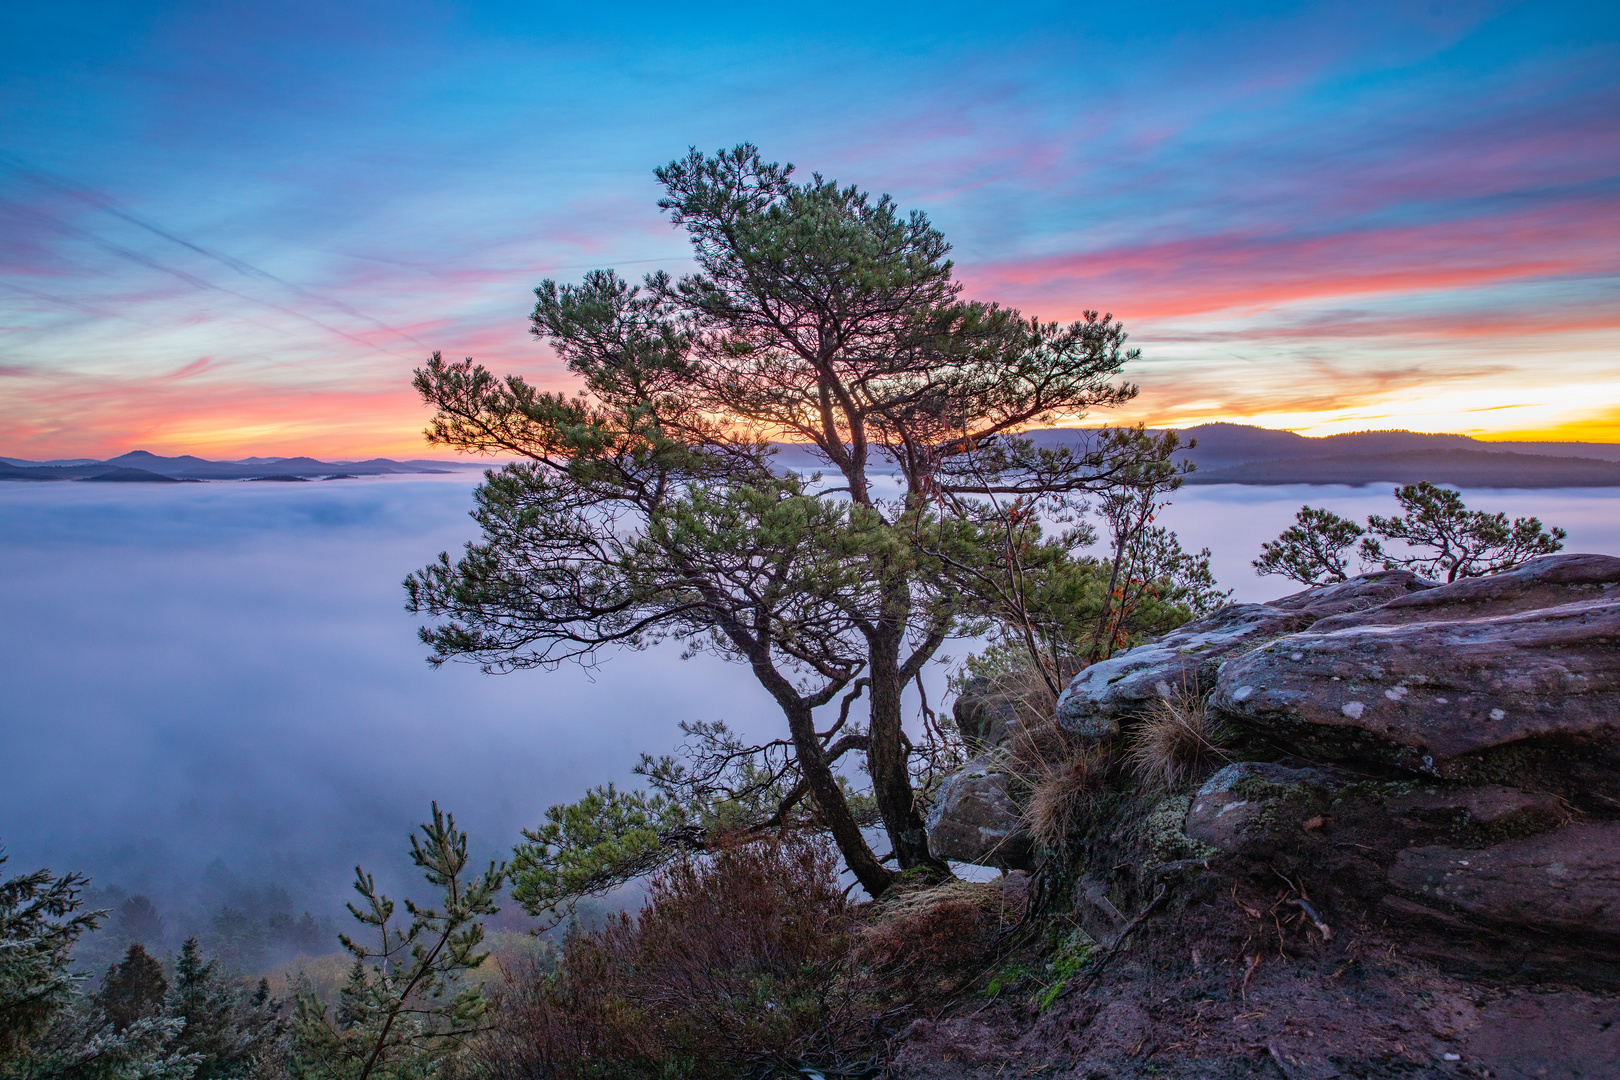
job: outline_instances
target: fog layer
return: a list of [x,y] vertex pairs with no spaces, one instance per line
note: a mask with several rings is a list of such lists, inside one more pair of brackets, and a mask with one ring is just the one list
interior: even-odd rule
[[[747,672],[707,657],[682,662],[673,648],[613,656],[595,673],[574,668],[490,677],[467,665],[428,668],[400,587],[402,576],[471,537],[469,478],[375,479],[316,485],[218,484],[162,487],[73,484],[0,486],[0,838],[13,858],[6,870],[73,868],[157,900],[172,928],[244,888],[283,887],[294,909],[334,914],[356,861],[395,882],[406,869],[404,837],[433,800],[454,811],[486,856],[501,855],[546,808],[604,780],[626,780],[640,750],[668,750],[680,719],[726,719],[746,730],[774,731],[778,717]],[[1160,520],[1179,531],[1187,548],[1211,547],[1217,576],[1241,600],[1264,600],[1293,590],[1287,582],[1256,579],[1247,563],[1305,501],[1358,518],[1395,509],[1387,488],[1186,488]],[[1620,490],[1465,492],[1469,506],[1540,517],[1570,530],[1567,550],[1620,553]]]

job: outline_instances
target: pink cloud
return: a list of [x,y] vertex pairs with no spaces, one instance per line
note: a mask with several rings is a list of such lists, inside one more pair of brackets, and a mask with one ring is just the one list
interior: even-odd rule
[[1084,308],[1108,309],[1123,317],[1148,321],[1217,313],[1260,313],[1288,304],[1362,296],[1414,294],[1544,278],[1620,273],[1620,199],[1592,206],[1560,207],[1526,214],[1403,226],[1389,226],[1322,236],[1234,233],[982,264],[962,268],[961,275],[973,295],[1042,307],[1047,317],[1071,317]]

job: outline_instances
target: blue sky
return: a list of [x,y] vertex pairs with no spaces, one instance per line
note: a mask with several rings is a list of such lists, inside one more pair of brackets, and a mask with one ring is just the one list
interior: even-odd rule
[[419,454],[421,417],[408,372],[436,348],[561,386],[565,376],[526,331],[534,284],[606,265],[631,273],[684,266],[684,238],[659,217],[651,169],[686,150],[755,141],[766,154],[922,207],[947,234],[969,292],[1057,319],[1094,307],[1120,315],[1144,352],[1137,406],[1107,419],[1179,424],[1228,419],[1318,433],[1376,427],[1616,440],[1620,424],[1620,10],[1603,4],[925,5],[841,9],[398,3],[21,3],[0,12],[9,57],[0,88],[0,454],[37,457],[114,454],[133,447],[205,453]]

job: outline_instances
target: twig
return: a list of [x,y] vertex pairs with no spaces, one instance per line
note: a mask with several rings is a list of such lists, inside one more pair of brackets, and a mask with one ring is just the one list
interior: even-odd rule
[[1161,883],[1154,897],[1113,939],[1105,948],[1101,957],[1091,967],[1084,980],[1071,983],[1051,999],[1056,1002],[1080,989],[1089,989],[1100,980],[1103,970],[1120,949],[1127,937],[1132,933],[1156,910],[1166,897],[1167,887]]
[[1269,1055],[1282,1073],[1286,1080],[1295,1080],[1294,1074],[1285,1061],[1273,1041],[1266,1044]]
[[1137,929],[1146,919],[1150,914],[1154,912],[1167,896],[1167,886],[1161,883],[1154,897],[1116,936],[1109,946],[1110,955],[1120,946],[1124,939]]
[[1106,915],[1116,930],[1127,922],[1126,918],[1108,898],[1103,884],[1089,875],[1082,879],[1084,897]]
[[1246,1004],[1247,998],[1247,987],[1253,974],[1262,960],[1262,953],[1258,948],[1252,956],[1245,956],[1246,965],[1241,990],[1242,998]]
[[1323,936],[1324,941],[1332,941],[1332,931],[1312,905],[1306,899],[1290,899],[1285,902],[1302,910],[1310,919]]

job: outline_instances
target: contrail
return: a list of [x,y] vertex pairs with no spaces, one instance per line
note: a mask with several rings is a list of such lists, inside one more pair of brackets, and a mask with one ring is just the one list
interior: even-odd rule
[[[16,173],[38,185],[91,205],[125,222],[222,265],[246,277],[264,280],[285,288],[304,298],[329,306],[424,349],[429,347],[412,335],[363,312],[340,300],[314,292],[235,257],[206,248],[121,208],[106,194],[32,167],[13,155],[0,152],[0,159],[4,159]],[[203,283],[198,286],[212,288],[295,315],[340,336],[386,350],[328,326],[310,317],[275,304],[209,283]],[[179,276],[193,284],[199,284],[200,280],[179,271],[152,263],[153,268]],[[119,251],[128,258],[131,253]]]
[[4,288],[54,304],[78,309],[103,318],[128,318],[116,312],[101,309],[71,298],[52,295],[5,280],[0,280],[0,288]]
[[165,264],[146,254],[119,245],[37,209],[12,203],[14,209],[42,221],[64,234],[82,239],[113,254],[158,272],[167,274],[198,290],[215,291],[274,310],[317,327],[325,332],[387,355],[399,355],[390,349],[332,326],[304,312],[226,287]]

